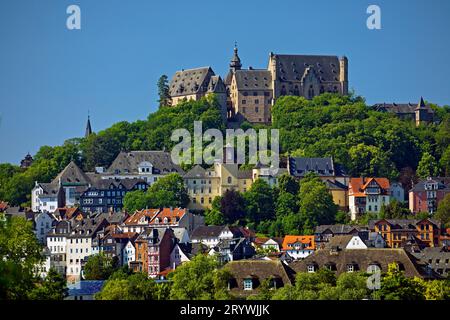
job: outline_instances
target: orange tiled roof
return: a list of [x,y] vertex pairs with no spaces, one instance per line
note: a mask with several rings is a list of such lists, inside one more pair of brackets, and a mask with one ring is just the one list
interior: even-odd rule
[[[178,208],[163,208],[152,220],[149,224],[162,224],[164,223],[164,219],[167,218],[169,224],[178,222],[186,213],[187,211],[186,209]],[[157,223],[156,219],[159,219]]]
[[283,251],[291,249],[290,244],[293,244],[299,242],[306,245],[305,249],[310,249],[315,250],[316,246],[315,245],[314,236],[291,235],[286,235],[283,240],[282,247]]
[[142,209],[144,210],[137,211],[126,219],[124,223],[126,224],[124,225],[133,225],[138,224],[138,223],[143,216],[147,217],[148,219],[148,221],[150,221],[158,214],[159,210],[160,209]]
[[386,178],[377,178],[379,177],[365,178],[363,183],[363,177],[359,177],[357,178],[352,178],[350,179],[349,188],[349,195],[356,196],[366,196],[363,192],[367,187],[371,181],[375,180],[385,192],[384,193],[390,188],[390,184],[388,179]]

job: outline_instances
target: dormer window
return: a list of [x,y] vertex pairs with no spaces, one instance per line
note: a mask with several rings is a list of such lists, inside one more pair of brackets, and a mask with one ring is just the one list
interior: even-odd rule
[[347,272],[354,272],[354,265],[352,264],[348,264],[347,267]]
[[165,217],[163,221],[164,221],[164,224],[167,224],[169,221],[167,217]]
[[316,270],[316,266],[313,264],[311,264],[307,266],[307,269],[308,273],[314,273]]
[[244,279],[244,281],[243,286],[244,290],[253,290],[253,282],[252,278],[248,278]]

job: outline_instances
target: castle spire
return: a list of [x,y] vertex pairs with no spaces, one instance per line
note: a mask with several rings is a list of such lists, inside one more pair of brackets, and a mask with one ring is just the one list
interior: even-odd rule
[[230,62],[230,69],[234,71],[239,70],[240,70],[242,66],[241,61],[238,55],[237,41],[236,43],[235,41],[234,52],[233,56]]
[[88,111],[88,118],[86,128],[85,134],[85,138],[86,138],[90,135],[92,134],[92,130],[90,120],[90,116]]

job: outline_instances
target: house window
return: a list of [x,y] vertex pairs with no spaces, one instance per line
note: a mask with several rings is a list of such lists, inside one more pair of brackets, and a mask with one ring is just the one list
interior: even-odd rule
[[309,273],[314,273],[315,271],[315,266],[313,265],[308,265],[307,269]]
[[232,177],[229,176],[227,179],[229,185],[230,184],[232,183]]
[[354,272],[354,265],[350,264],[348,265],[347,266],[347,272]]
[[253,290],[253,283],[252,279],[245,279],[244,282],[244,290]]

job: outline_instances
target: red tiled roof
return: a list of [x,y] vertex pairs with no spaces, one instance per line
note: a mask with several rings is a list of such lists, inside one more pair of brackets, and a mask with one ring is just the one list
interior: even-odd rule
[[389,179],[385,178],[364,178],[364,182],[362,177],[358,177],[360,178],[352,178],[350,179],[349,188],[349,195],[358,196],[366,196],[363,192],[367,187],[371,181],[375,180],[382,189],[382,193],[385,194],[390,187]]
[[[166,223],[171,224],[177,223],[187,212],[187,209],[177,208],[163,208],[150,222],[150,224],[165,224],[163,219],[167,218],[168,222]],[[158,219],[158,222],[155,220]]]
[[143,216],[147,217],[149,222],[158,214],[159,210],[160,209],[142,209],[144,210],[137,211],[126,219],[124,223],[126,224],[124,225],[133,225],[138,224],[138,223]]
[[286,235],[283,240],[282,246],[282,250],[285,251],[291,249],[290,244],[293,244],[299,242],[306,245],[305,249],[310,249],[315,250],[315,245],[314,236],[291,235]]

